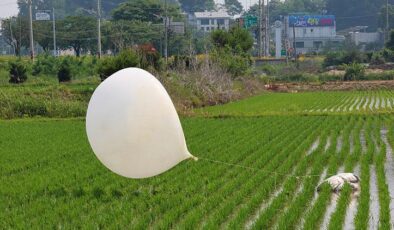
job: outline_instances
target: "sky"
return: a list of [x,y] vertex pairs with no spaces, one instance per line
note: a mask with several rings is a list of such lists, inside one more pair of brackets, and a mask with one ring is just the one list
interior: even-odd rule
[[[16,15],[18,13],[17,0],[0,0],[0,18],[5,18]],[[244,8],[248,9],[250,6],[258,2],[258,0],[241,0],[239,1],[243,4]],[[216,2],[220,2],[225,0],[216,0]]]
[[18,13],[17,0],[0,0],[0,18],[5,18],[16,15]]

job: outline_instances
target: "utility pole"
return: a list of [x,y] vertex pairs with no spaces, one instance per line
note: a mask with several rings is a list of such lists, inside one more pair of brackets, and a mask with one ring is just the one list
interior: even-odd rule
[[165,32],[164,51],[165,61],[167,65],[168,59],[168,23],[167,0],[165,0],[165,15],[164,28]]
[[16,46],[15,42],[16,38],[15,40],[13,36],[12,25],[12,19],[14,18],[10,18],[9,21],[10,32],[11,40],[11,44],[13,48],[14,54],[15,55],[16,55],[16,51],[15,44]]
[[263,38],[262,32],[263,28],[262,19],[262,0],[259,0],[259,25],[258,40],[259,48],[258,55],[261,59],[262,55],[263,45],[263,41],[262,36]]
[[265,4],[265,0],[259,0],[259,41],[258,39],[259,45],[259,55],[260,57],[264,56],[265,57],[269,55],[269,24],[268,19],[269,15],[268,10],[268,2],[267,0],[267,5]]
[[389,39],[389,2],[390,1],[386,0],[386,30],[385,39],[387,43]]
[[97,0],[97,9],[98,25],[98,58],[100,59],[102,54],[101,45],[101,11],[100,0]]
[[269,0],[267,0],[267,3],[265,7],[265,21],[266,25],[265,34],[265,56],[269,56],[270,40],[270,32],[269,15]]
[[35,57],[34,51],[34,47],[33,32],[32,15],[32,0],[28,0],[29,8],[29,20],[30,36],[30,50],[31,60],[34,61],[34,55]]
[[295,24],[293,24],[293,44],[294,54],[295,62],[298,69],[297,51],[296,44],[296,35],[295,28]]
[[56,41],[56,32],[55,17],[55,10],[53,7],[52,12],[52,17],[53,21],[52,19],[53,25],[53,48],[54,46],[53,54],[56,58],[57,54],[57,50]]

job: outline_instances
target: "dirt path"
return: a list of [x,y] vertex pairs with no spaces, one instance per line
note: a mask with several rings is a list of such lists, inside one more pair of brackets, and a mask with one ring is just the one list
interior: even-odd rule
[[[304,212],[307,213],[308,213],[311,208],[315,205],[317,198],[318,200],[319,194],[315,189],[314,195],[308,209]],[[318,185],[319,185],[326,179],[327,173],[327,168],[325,168],[319,179]],[[297,228],[298,230],[303,229],[303,227],[305,223],[305,215],[304,215],[301,220],[298,228]]]
[[393,197],[390,201],[390,220],[392,229],[394,229],[394,199],[393,201],[394,195],[394,167],[393,150],[388,140],[387,135],[388,131],[386,127],[381,130],[381,138],[384,143],[386,146],[386,153],[385,172],[386,182],[388,186],[390,197]]
[[373,164],[370,168],[370,208],[369,212],[370,216],[369,223],[369,229],[378,229],[379,223],[379,213],[380,209],[379,200],[379,195],[378,197],[379,192],[377,182],[376,168]]
[[308,149],[307,154],[308,155],[309,155],[315,151],[318,147],[320,143],[320,137],[318,137],[314,142],[310,148]]
[[[327,208],[324,217],[322,224],[320,229],[328,229],[328,227],[332,214],[335,212],[338,200],[340,196],[338,195],[341,195],[337,193],[333,193],[331,196],[331,200],[330,203]],[[344,168],[342,165],[338,170],[337,174],[338,173],[342,173],[344,172]]]
[[[355,229],[355,225],[354,223],[355,217],[357,213],[358,203],[358,198],[360,194],[360,190],[356,190],[358,191],[353,192],[351,196],[351,200],[349,206],[348,206],[345,218],[344,227],[343,229],[350,230],[351,230]],[[354,170],[354,172],[356,175],[360,175],[360,165],[357,165]]]

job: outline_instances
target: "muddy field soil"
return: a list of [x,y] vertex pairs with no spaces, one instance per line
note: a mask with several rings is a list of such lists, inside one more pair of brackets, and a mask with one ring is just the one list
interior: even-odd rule
[[389,89],[394,89],[394,81],[390,80],[386,81],[366,81],[336,82],[314,83],[285,83],[270,85],[266,85],[266,89],[270,91],[285,92],[291,92],[314,91],[339,91],[362,90],[366,90]]

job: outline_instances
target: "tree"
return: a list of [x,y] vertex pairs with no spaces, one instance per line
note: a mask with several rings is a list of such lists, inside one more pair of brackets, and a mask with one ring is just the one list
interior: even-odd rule
[[143,44],[147,43],[151,43],[158,47],[160,46],[160,40],[162,35],[163,29],[162,25],[153,24],[149,22],[136,21],[120,20],[115,21],[107,21],[103,26],[102,33],[110,35],[108,38],[108,48],[111,48],[117,52],[135,45]]
[[249,32],[243,28],[237,27],[232,27],[228,32],[219,30],[211,32],[211,39],[214,46],[214,49],[211,50],[210,56],[212,60],[216,62],[229,73],[236,77],[245,74],[248,69],[252,63],[249,53],[253,46],[253,39]]
[[[337,18],[337,27],[339,30],[351,27],[360,25],[367,26],[370,31],[375,31],[378,27],[379,16],[379,12],[381,12],[382,6],[386,5],[386,0],[375,0],[371,1],[363,0],[364,1],[356,0],[327,0],[326,7],[329,14],[334,14]],[[394,3],[394,0],[389,0],[390,5]]]
[[95,50],[97,42],[97,26],[95,18],[91,17],[83,16],[68,16],[63,20],[58,22],[57,38],[59,47],[65,49],[72,47],[76,53],[76,56],[80,56],[82,50]]
[[227,10],[227,11],[230,15],[234,15],[239,14],[243,11],[243,7],[241,3],[237,0],[225,0],[225,6]]
[[227,32],[223,30],[216,30],[211,33],[211,39],[214,46],[218,48],[223,48],[227,46],[225,45],[229,45],[230,41],[230,34]]
[[[158,23],[162,23],[165,15],[165,9],[163,3],[157,0],[133,0],[120,4],[117,8],[113,10],[112,15],[114,20],[136,20],[146,22]],[[180,11],[178,6],[172,4],[168,4],[167,9],[167,15],[171,17],[180,18]]]
[[215,9],[215,2],[212,0],[179,0],[181,7],[184,11],[188,13],[199,12],[207,10],[207,11],[211,11]]
[[113,10],[112,15],[114,20],[133,20],[146,21],[158,23],[162,22],[162,19],[160,17],[164,15],[164,10],[160,2],[153,0],[137,0],[125,2],[121,4],[117,8]]
[[28,22],[26,18],[20,16],[15,18],[16,17],[5,19],[3,19],[1,25],[1,32],[5,39],[5,42],[10,45],[14,47],[16,55],[20,56],[21,48],[24,47],[28,47],[29,43],[29,35],[24,31],[28,31]]
[[50,21],[34,21],[33,24],[34,39],[43,49],[43,50],[47,52],[51,47],[53,50],[53,35],[52,22]]
[[[82,11],[86,16],[86,11],[97,11],[97,0],[32,0],[33,9],[44,10],[49,10],[55,7],[57,18],[63,18],[67,16],[81,14]],[[117,7],[121,3],[126,0],[113,0],[109,1],[101,1],[102,16],[109,16],[112,10]],[[27,0],[18,0],[19,14],[23,16],[28,16],[28,7]]]
[[394,31],[391,31],[389,36],[389,40],[386,44],[386,48],[391,49],[389,50],[394,51]]
[[[386,13],[387,13],[386,9],[387,9],[385,5],[381,8],[381,10],[379,15],[379,19],[378,23],[379,27],[380,28],[384,30],[386,29],[386,21],[387,23],[386,17]],[[388,8],[389,18],[389,29],[393,29],[394,27],[394,5],[389,4]]]
[[238,27],[232,27],[228,32],[221,30],[216,30],[211,33],[211,39],[214,46],[219,49],[226,48],[226,47],[231,48],[232,52],[235,54],[245,53],[250,52],[253,46],[253,39],[249,32],[245,29]]

